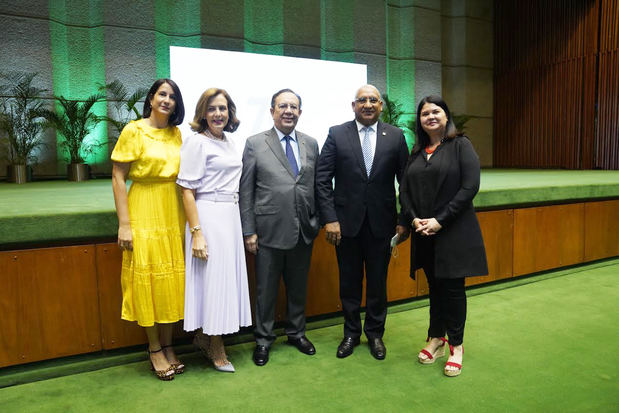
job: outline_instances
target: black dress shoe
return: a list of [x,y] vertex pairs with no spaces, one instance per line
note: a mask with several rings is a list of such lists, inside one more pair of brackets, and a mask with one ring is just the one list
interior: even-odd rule
[[306,336],[302,336],[298,338],[288,337],[287,344],[294,346],[301,352],[308,355],[314,355],[316,352],[314,345],[308,340]]
[[343,358],[347,357],[353,353],[354,347],[360,344],[360,337],[344,337],[338,347],[337,352],[337,358]]
[[269,349],[267,346],[261,345],[256,345],[253,355],[253,359],[254,363],[258,366],[263,366],[268,362],[269,358]]
[[384,344],[381,338],[369,338],[368,340],[368,344],[370,348],[371,353],[373,357],[379,360],[383,360],[385,358],[386,354],[386,349]]

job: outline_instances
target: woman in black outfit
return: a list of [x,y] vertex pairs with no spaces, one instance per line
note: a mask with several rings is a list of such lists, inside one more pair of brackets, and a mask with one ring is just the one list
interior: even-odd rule
[[411,242],[411,278],[416,270],[423,267],[429,284],[430,306],[430,320],[428,332],[427,345],[417,356],[422,364],[431,364],[445,354],[445,343],[449,343],[450,355],[444,369],[445,376],[458,376],[462,370],[463,341],[466,313],[465,277],[488,274],[484,244],[472,201],[479,189],[480,177],[480,163],[471,143],[465,136],[458,135],[447,105],[440,96],[428,96],[420,101],[417,111],[416,143],[409,158],[400,193],[400,201],[402,208],[414,230]]

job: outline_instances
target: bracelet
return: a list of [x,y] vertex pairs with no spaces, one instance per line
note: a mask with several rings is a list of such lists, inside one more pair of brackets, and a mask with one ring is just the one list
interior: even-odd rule
[[190,233],[193,234],[198,231],[201,230],[201,226],[199,225],[196,226],[191,228],[190,229]]

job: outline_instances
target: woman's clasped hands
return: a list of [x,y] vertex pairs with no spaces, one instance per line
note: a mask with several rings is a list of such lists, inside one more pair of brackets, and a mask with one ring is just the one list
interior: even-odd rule
[[415,232],[419,233],[423,236],[430,236],[435,234],[443,227],[439,223],[435,218],[425,218],[421,219],[416,217],[413,221],[413,225],[415,229]]

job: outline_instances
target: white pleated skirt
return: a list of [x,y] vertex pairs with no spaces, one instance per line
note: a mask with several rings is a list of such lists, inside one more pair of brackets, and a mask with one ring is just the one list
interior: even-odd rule
[[208,260],[202,260],[192,256],[192,237],[187,224],[186,231],[186,261],[184,329],[190,331],[202,328],[204,333],[210,335],[230,334],[239,331],[240,327],[248,326],[252,324],[244,246],[238,202],[218,202],[196,199],[201,228],[207,243]]

